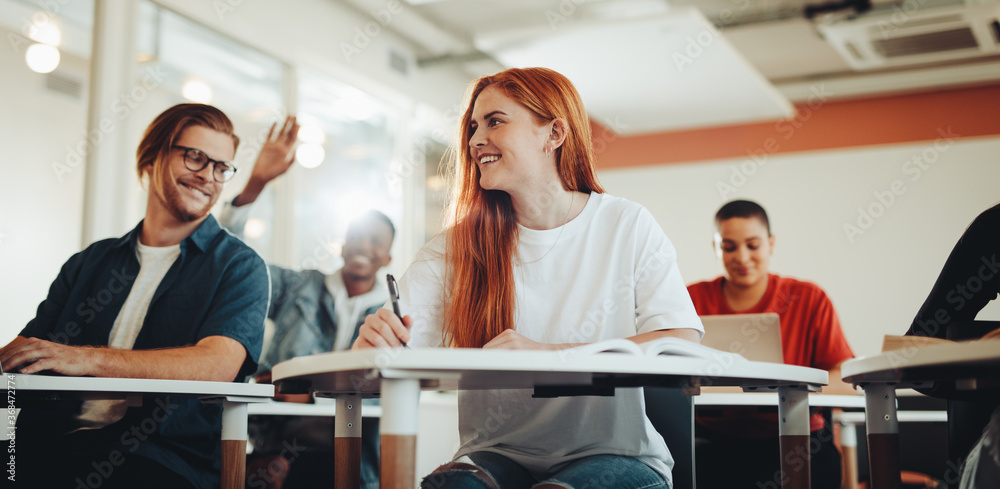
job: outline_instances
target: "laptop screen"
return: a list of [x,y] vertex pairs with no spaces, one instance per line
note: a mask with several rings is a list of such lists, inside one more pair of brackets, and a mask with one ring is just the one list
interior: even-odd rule
[[711,315],[700,316],[705,330],[701,344],[720,350],[737,353],[752,361],[779,363],[784,363],[781,342],[780,320],[777,313],[762,313],[758,314]]

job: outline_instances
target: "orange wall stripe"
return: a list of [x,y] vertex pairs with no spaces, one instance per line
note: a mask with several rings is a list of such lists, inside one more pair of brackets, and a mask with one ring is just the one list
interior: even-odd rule
[[950,128],[951,137],[974,137],[1000,134],[1000,85],[987,87],[856,100],[836,101],[815,99],[796,105],[798,115],[792,120],[632,136],[619,136],[593,122],[597,167],[602,169],[745,157],[755,154],[771,154],[935,140]]

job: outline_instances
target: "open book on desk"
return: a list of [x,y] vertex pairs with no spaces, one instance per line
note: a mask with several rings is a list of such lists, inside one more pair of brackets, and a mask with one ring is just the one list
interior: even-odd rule
[[715,359],[724,358],[730,362],[747,362],[746,358],[741,355],[716,349],[676,337],[664,337],[638,344],[630,340],[622,338],[611,339],[562,350],[567,355],[578,355],[600,353],[615,353],[654,357],[660,355],[671,355],[707,359]]
[[884,335],[882,348],[882,352],[905,349],[947,344],[968,343],[1000,339],[1000,328],[987,332],[982,338],[958,341],[935,337],[912,335]]

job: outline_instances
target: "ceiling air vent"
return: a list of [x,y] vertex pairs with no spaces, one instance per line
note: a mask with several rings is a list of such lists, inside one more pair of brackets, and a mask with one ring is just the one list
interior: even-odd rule
[[979,45],[975,36],[969,27],[914,35],[910,36],[875,40],[872,45],[875,52],[886,58],[893,58],[901,56],[910,56],[928,53],[935,53],[947,51],[969,49],[978,49]]
[[74,98],[81,98],[82,92],[82,83],[80,79],[67,75],[61,74],[57,72],[51,72],[46,75],[45,81],[45,85],[48,90],[70,96]]
[[990,4],[916,8],[907,13],[900,9],[884,14],[873,13],[855,18],[817,26],[823,36],[855,70],[863,70],[949,61],[1000,54],[1000,42],[997,35],[997,23],[1000,18],[1000,4]]

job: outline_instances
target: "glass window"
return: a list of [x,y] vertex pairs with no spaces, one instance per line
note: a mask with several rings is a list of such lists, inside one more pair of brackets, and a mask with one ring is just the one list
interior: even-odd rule
[[[159,82],[154,90],[134,101],[134,114],[128,117],[136,123],[129,125],[134,149],[138,144],[146,125],[165,109],[175,104],[185,102],[200,102],[216,106],[230,117],[241,140],[235,160],[238,171],[233,180],[227,183],[215,211],[220,209],[223,202],[230,201],[243,189],[249,179],[254,161],[272,123],[283,120],[285,103],[282,90],[287,68],[281,61],[151,2],[142,2],[139,11],[140,22],[137,30],[138,62],[137,81],[141,81],[151,73],[156,73]],[[268,231],[274,228],[275,190],[269,186],[257,199],[250,211],[250,218],[244,232],[244,238],[267,262],[276,259],[274,234]],[[129,206],[138,222],[144,212],[145,192],[138,188],[133,197],[134,205]]]
[[394,178],[391,167],[398,144],[397,138],[401,128],[400,119],[391,107],[362,91],[316,72],[305,70],[299,76],[299,115],[301,126],[296,168],[289,172],[294,174],[294,198],[291,265],[300,268],[316,268],[328,273],[334,271],[343,264],[340,254],[349,221],[373,208],[385,213],[399,229],[403,214],[402,190]]

